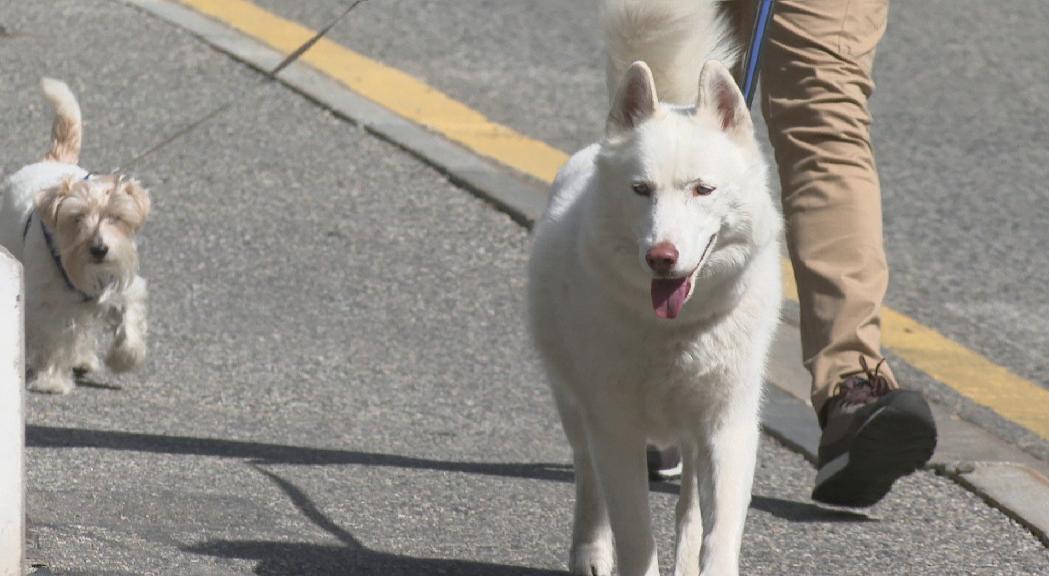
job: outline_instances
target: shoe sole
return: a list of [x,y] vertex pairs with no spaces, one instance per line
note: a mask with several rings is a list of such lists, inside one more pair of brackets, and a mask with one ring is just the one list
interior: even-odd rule
[[664,481],[678,479],[681,475],[683,467],[680,461],[676,466],[668,468],[658,469],[649,469],[649,477],[651,481]]
[[936,446],[936,434],[935,423],[927,405],[918,392],[904,391],[891,403],[872,415],[856,435],[848,452],[820,467],[812,499],[827,504],[852,507],[868,507],[880,501],[889,491],[896,480],[917,470],[931,458]]
[[649,479],[654,482],[672,480],[680,477],[682,472],[682,464],[680,455],[677,447],[672,447],[661,449],[650,446],[646,449],[647,468]]

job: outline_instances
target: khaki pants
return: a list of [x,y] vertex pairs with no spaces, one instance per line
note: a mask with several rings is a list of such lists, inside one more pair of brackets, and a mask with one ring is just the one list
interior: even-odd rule
[[[888,272],[883,246],[880,187],[870,140],[868,100],[874,88],[871,73],[876,46],[885,31],[889,0],[778,0],[765,49],[762,72],[762,107],[779,170],[788,246],[800,295],[803,360],[812,377],[812,403],[819,411],[845,373],[859,369],[858,359],[861,354],[873,365],[880,357],[880,307],[887,288]],[[744,34],[748,37],[753,21],[753,0],[740,0]],[[894,382],[891,372],[884,365],[881,372]]]

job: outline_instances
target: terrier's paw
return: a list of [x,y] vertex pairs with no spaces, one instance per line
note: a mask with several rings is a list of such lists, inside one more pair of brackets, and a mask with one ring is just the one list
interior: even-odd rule
[[94,354],[81,358],[78,363],[74,366],[73,371],[75,377],[80,378],[99,371],[101,367],[100,361]]
[[584,576],[612,576],[614,561],[614,551],[610,542],[599,542],[574,546],[570,555],[570,572],[575,575]]
[[127,371],[141,367],[144,362],[146,354],[146,349],[145,342],[141,341],[123,341],[114,345],[109,351],[105,360],[106,365],[115,373],[127,372]]
[[40,393],[62,395],[69,394],[74,388],[74,381],[70,376],[51,373],[38,373],[29,383],[27,387],[30,391]]

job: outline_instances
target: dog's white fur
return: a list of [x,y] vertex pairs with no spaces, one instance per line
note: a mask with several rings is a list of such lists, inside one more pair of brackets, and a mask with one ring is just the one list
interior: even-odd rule
[[[609,576],[616,557],[622,576],[659,575],[647,503],[646,444],[679,445],[684,459],[681,493],[677,507],[675,576],[736,575],[756,456],[764,367],[781,305],[779,240],[782,224],[767,187],[767,166],[757,146],[749,113],[727,67],[708,57],[731,60],[735,53],[726,22],[719,17],[714,0],[606,0],[603,20],[608,42],[610,87],[615,85],[605,139],[575,154],[558,174],[546,214],[536,228],[528,280],[532,334],[546,368],[563,426],[572,448],[576,475],[576,505],[569,569],[576,574]],[[649,285],[659,276],[690,279],[685,304],[674,320],[658,318]],[[646,261],[646,253],[660,243],[671,243],[680,254],[669,273],[655,273]],[[647,183],[651,197],[635,194],[634,183]],[[658,103],[657,94],[670,94],[679,106]]]
[[[148,193],[136,181],[118,176],[92,176],[77,164],[81,145],[81,118],[79,105],[67,85],[57,80],[43,79],[42,88],[55,113],[50,150],[43,161],[23,167],[4,182],[0,207],[0,243],[22,262],[26,286],[27,356],[31,390],[49,393],[68,393],[74,388],[73,370],[89,372],[101,367],[96,355],[99,337],[106,328],[114,332],[105,363],[118,373],[140,366],[146,356],[147,282],[137,274],[138,260],[135,235],[144,223],[151,207]],[[50,231],[61,264],[55,262],[45,239],[43,225]],[[107,250],[101,257],[96,253],[104,246]]]

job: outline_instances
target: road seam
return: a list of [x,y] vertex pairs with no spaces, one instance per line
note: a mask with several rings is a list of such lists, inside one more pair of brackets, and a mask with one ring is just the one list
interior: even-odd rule
[[[541,216],[547,202],[546,183],[554,177],[549,169],[531,170],[528,164],[504,162],[501,154],[510,149],[521,153],[522,146],[499,147],[499,154],[476,150],[478,139],[462,141],[451,134],[482,134],[486,132],[460,123],[452,133],[444,130],[455,123],[413,122],[355,91],[355,73],[329,70],[341,55],[350,54],[357,65],[386,67],[325,39],[317,43],[324,57],[311,56],[312,50],[277,76],[280,82],[439,170],[453,182],[493,204],[527,228]],[[1038,407],[1049,406],[1049,392],[896,311],[883,307],[885,344],[910,364],[965,395],[1049,439],[1049,421]],[[166,0],[121,0],[193,33],[215,48],[265,73],[313,34],[310,30],[280,18],[242,0],[180,0],[184,5]],[[969,489],[1032,531],[1045,545],[1049,547],[1049,510],[1028,503],[1049,503],[1049,480],[1044,473],[1046,465],[969,423],[953,423],[971,436],[967,442],[982,443],[974,458],[966,458],[966,446],[954,451],[959,458],[950,462],[934,461],[931,467]],[[770,382],[762,418],[764,430],[814,463],[820,434],[810,404],[788,391],[799,389],[798,372],[777,368],[797,362],[796,357],[771,359]],[[250,13],[257,22],[268,22],[280,28],[276,38],[259,39],[254,25],[221,23],[211,17],[233,17]],[[373,71],[372,79],[395,78],[401,90],[420,89],[429,93],[437,92],[417,80],[411,89],[402,78]],[[1028,464],[980,461],[983,454],[999,452],[1014,455]],[[983,387],[967,385],[969,381],[994,382],[1006,391],[986,394]],[[798,334],[792,328],[777,335],[789,347],[797,347]],[[490,124],[482,115],[464,116],[457,108],[450,108],[457,118]],[[489,134],[536,142],[507,129]],[[788,297],[798,298],[786,263]],[[568,157],[547,145],[546,160]],[[954,418],[934,405],[938,423]],[[446,106],[449,99],[442,95],[434,106]],[[500,164],[477,157],[478,153]],[[1003,399],[1007,410],[998,410]]]

